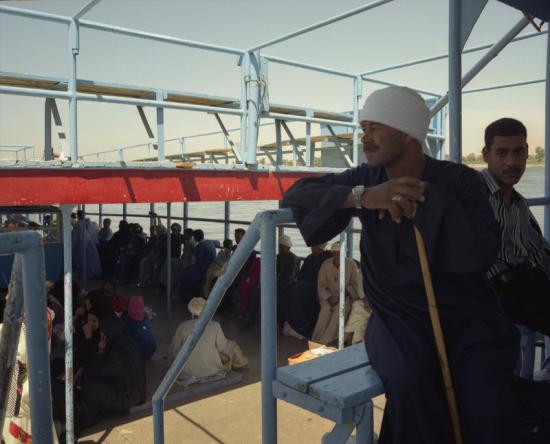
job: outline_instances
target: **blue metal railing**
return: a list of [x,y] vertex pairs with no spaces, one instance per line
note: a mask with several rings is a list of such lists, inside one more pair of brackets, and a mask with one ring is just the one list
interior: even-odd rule
[[277,345],[276,311],[276,225],[293,221],[290,209],[263,211],[255,217],[228,264],[227,271],[216,281],[205,306],[193,328],[192,334],[186,340],[153,396],[152,402],[153,406],[154,444],[164,444],[164,401],[168,393],[214,314],[223,296],[247,260],[257,243],[261,238],[261,366],[262,388],[262,434],[264,443],[275,443],[277,434],[277,422],[276,401],[272,393],[272,383],[275,378]]
[[14,367],[22,320],[23,304],[25,311],[25,324],[29,374],[29,396],[31,420],[31,434],[35,443],[53,443],[52,412],[50,381],[49,352],[47,329],[44,255],[41,235],[35,231],[0,234],[0,254],[14,254],[15,256],[6,307],[4,313],[2,333],[0,341],[0,368],[1,372],[0,417],[2,424],[5,416],[11,371]]

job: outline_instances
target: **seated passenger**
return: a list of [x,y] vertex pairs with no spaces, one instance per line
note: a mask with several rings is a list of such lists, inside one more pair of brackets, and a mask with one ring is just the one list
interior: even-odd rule
[[144,301],[142,296],[132,296],[129,298],[127,311],[122,315],[122,319],[125,323],[128,329],[130,334],[138,346],[142,356],[145,360],[149,359],[154,353],[157,347],[155,339],[153,335],[150,316],[145,311]]
[[101,263],[97,247],[99,242],[96,234],[92,227],[91,223],[89,219],[84,219],[84,214],[81,210],[77,212],[78,221],[73,228],[71,234],[71,238],[73,259],[77,269],[79,278],[83,280],[87,280],[101,277],[102,274]]
[[514,187],[519,181],[525,171],[528,156],[527,131],[524,125],[515,119],[503,118],[492,123],[485,129],[485,145],[483,149],[483,155],[488,167],[482,173],[490,203],[500,229],[501,246],[496,260],[488,272],[488,276],[495,287],[508,317],[516,323],[550,336],[550,245],[544,238],[537,222],[530,210],[528,202]]
[[300,269],[297,280],[284,290],[278,294],[278,309],[279,322],[283,322],[283,335],[290,336],[299,339],[303,339],[309,337],[316,323],[319,312],[319,304],[317,292],[317,284],[319,271],[323,262],[332,256],[331,252],[325,249],[326,243],[311,247],[311,253],[304,261]]
[[[233,341],[226,339],[220,324],[215,321],[210,321],[206,327],[204,332],[187,361],[178,379],[178,383],[186,386],[198,382],[207,382],[222,379],[231,369],[240,370],[247,368],[248,363],[239,346]],[[188,305],[188,309],[192,316],[192,319],[184,322],[179,325],[172,340],[171,349],[172,358],[175,358],[186,340],[190,336],[196,322],[195,318],[200,315],[206,303],[204,298],[193,298]]]
[[145,401],[146,387],[146,379],[145,366],[140,351],[119,319],[108,317],[100,320],[100,340],[98,344],[98,351],[84,368],[80,383],[80,396],[76,399],[75,408],[75,428],[77,433],[111,415],[128,413],[130,408]]
[[[170,245],[171,253],[170,267],[171,273],[171,282],[172,290],[175,289],[179,282],[179,278],[183,268],[183,263],[181,258],[183,241],[183,236],[181,233],[182,226],[176,222],[171,225]],[[162,286],[166,287],[166,280],[167,276],[166,269],[166,259],[165,260],[164,264],[159,274],[159,280]],[[166,250],[167,245],[165,243],[162,247],[163,257],[166,258]]]
[[103,226],[99,231],[98,235],[98,239],[100,243],[105,242],[109,242],[112,238],[114,234],[113,233],[112,229],[110,228],[111,224],[111,219],[107,218],[106,217],[103,221]]
[[155,225],[150,228],[152,233],[145,247],[144,255],[140,260],[137,287],[145,287],[153,285],[157,283],[160,272],[165,260],[163,253],[166,251],[162,244],[166,242],[166,228],[162,225]]
[[[331,246],[332,258],[324,261],[320,269],[318,279],[318,294],[320,306],[320,313],[312,335],[312,341],[324,344],[328,344],[338,339],[339,313],[339,277],[340,255],[340,243],[336,242]],[[345,319],[350,312],[353,301],[365,298],[363,289],[361,276],[355,262],[350,258],[346,258],[345,267]]]
[[205,283],[203,287],[203,295],[206,300],[212,288],[218,277],[224,273],[226,264],[229,259],[231,255],[233,244],[232,239],[225,239],[223,243],[223,247],[218,253],[213,263],[209,267],[207,271],[206,276]]
[[183,300],[189,300],[190,298],[200,296],[205,281],[207,269],[214,260],[216,256],[216,248],[221,246],[219,241],[208,240],[204,239],[204,232],[199,229],[194,231],[194,238],[197,243],[194,250],[195,262],[191,265],[183,270],[180,279],[178,293]]

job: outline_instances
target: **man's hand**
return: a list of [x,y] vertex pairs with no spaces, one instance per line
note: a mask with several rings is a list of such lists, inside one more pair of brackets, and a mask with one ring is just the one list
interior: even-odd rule
[[400,223],[403,217],[411,219],[414,215],[416,208],[416,204],[425,200],[423,193],[427,183],[411,177],[401,177],[401,178],[389,180],[377,186],[366,188],[362,198],[362,207],[370,209],[379,209],[379,216],[381,220],[384,216],[386,211],[389,212],[392,218],[395,222]]

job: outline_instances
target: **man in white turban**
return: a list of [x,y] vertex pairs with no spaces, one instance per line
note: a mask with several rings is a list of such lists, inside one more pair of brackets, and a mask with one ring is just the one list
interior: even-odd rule
[[499,246],[498,230],[478,173],[468,167],[424,156],[423,147],[429,126],[430,112],[422,98],[410,88],[390,87],[373,92],[367,99],[358,119],[363,131],[362,141],[367,163],[340,173],[302,179],[286,192],[282,207],[290,207],[308,246],[331,239],[344,229],[353,215],[360,217],[363,228],[361,239],[361,265],[364,287],[372,309],[365,337],[369,359],[383,382],[387,399],[379,440],[379,444],[437,444],[454,442],[435,343],[429,316],[414,231],[416,225],[425,240],[456,395],[464,442],[482,444],[517,442],[520,428],[514,420],[512,409],[512,376],[518,353],[518,335],[514,325],[504,317],[495,297],[484,283],[484,272],[496,258]]

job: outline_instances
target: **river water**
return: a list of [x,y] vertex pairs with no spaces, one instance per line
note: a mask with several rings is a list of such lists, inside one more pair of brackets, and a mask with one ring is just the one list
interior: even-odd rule
[[[527,198],[542,197],[544,193],[544,167],[534,166],[527,169],[516,189]],[[278,209],[278,201],[248,201],[246,202],[231,202],[231,220],[240,221],[251,221],[258,212],[269,209]],[[224,202],[191,202],[189,206],[189,217],[224,219]],[[149,219],[147,215],[150,209],[148,204],[128,204],[127,209],[127,221],[141,223],[145,231],[149,229]],[[205,233],[205,238],[223,240],[224,232],[224,227],[223,223],[189,221],[189,227],[196,229],[201,228]],[[285,229],[285,233],[290,236],[294,244],[293,251],[300,256],[307,256],[309,252],[297,229]],[[103,213],[113,213],[119,216],[109,216],[113,222],[113,228],[115,230],[122,213],[122,205],[103,205]],[[182,223],[174,218],[183,218],[183,205],[179,203],[172,203],[171,209],[172,221]],[[532,210],[539,223],[543,228],[543,207],[533,207]],[[164,219],[166,215],[166,204],[155,204],[155,212]],[[86,205],[86,213],[98,213],[98,205]],[[358,258],[358,247],[359,235],[354,235],[354,257]],[[244,224],[235,223],[230,225],[231,237],[235,228],[242,227],[246,229]],[[91,220],[97,220],[98,216],[90,215]],[[358,228],[358,221],[354,226]]]

